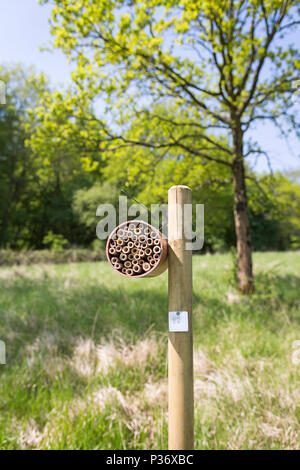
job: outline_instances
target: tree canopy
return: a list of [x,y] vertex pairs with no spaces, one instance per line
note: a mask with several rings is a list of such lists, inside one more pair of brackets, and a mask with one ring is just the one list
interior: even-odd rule
[[0,108],[1,183],[9,197],[0,201],[1,246],[41,248],[49,240],[87,245],[92,242],[93,209],[105,194],[115,198],[123,187],[146,204],[165,201],[168,186],[175,184],[186,184],[192,187],[195,201],[206,205],[206,249],[215,250],[237,245],[240,288],[250,292],[253,285],[251,245],[256,249],[297,247],[299,242],[298,183],[289,175],[255,175],[251,163],[251,157],[268,156],[262,142],[251,142],[250,130],[261,122],[270,121],[285,135],[299,131],[298,109],[294,97],[294,83],[300,69],[299,52],[293,44],[288,44],[288,35],[299,25],[299,4],[295,1],[238,0],[196,1],[160,1],[53,0],[51,27],[55,47],[62,49],[75,66],[68,88],[54,89],[44,76],[29,71],[0,69],[1,75],[8,83],[8,105]]
[[[105,102],[104,113],[99,113],[97,120],[100,130],[97,148],[103,152],[117,152],[131,146],[141,147],[154,150],[159,160],[176,150],[231,169],[234,192],[233,206],[238,255],[239,283],[241,291],[249,292],[253,291],[253,279],[251,249],[251,234],[247,199],[245,159],[256,154],[265,154],[264,149],[247,138],[247,133],[257,121],[271,120],[282,132],[298,131],[298,122],[295,116],[292,85],[300,67],[299,52],[293,45],[282,47],[282,41],[299,23],[299,3],[293,0],[219,0],[213,1],[171,0],[110,1],[104,0],[55,0],[52,11],[51,26],[55,47],[61,48],[69,58],[78,64],[72,78],[80,90],[85,90],[91,100],[99,97]],[[171,117],[158,112],[162,103],[173,110]],[[148,132],[144,134],[145,126],[131,127],[132,120],[148,122]],[[155,132],[163,127],[167,132]]]

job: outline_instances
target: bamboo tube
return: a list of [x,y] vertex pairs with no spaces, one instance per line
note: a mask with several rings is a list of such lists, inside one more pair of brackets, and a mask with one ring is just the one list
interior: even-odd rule
[[160,255],[156,253],[153,255],[153,259],[158,260],[160,259]]
[[[115,263],[112,262],[112,258],[118,258],[118,266],[123,263],[126,269],[133,269],[133,265],[143,266],[145,264],[150,266],[149,271],[134,272],[134,276],[139,277],[154,277],[165,271],[168,265],[167,254],[167,240],[155,228],[140,221],[132,221],[134,229],[131,233],[129,227],[129,222],[125,222],[115,229],[108,240],[106,247],[106,254],[109,262],[115,269]],[[155,240],[148,236],[151,234],[157,238],[156,243],[159,251],[154,258],[152,248]],[[116,251],[113,255],[109,252],[110,247]],[[155,261],[150,264],[150,256]],[[119,233],[123,238],[116,238]],[[128,274],[123,272],[119,270],[121,274]],[[113,239],[114,245],[110,245]],[[124,264],[130,262],[128,266]],[[123,255],[127,256],[126,260]]]
[[157,238],[153,240],[154,245],[160,245],[160,240]]
[[136,227],[136,225],[132,223],[131,222],[128,226],[128,228],[130,231],[134,231]]
[[151,267],[149,263],[145,262],[142,267],[144,268],[142,269],[146,272],[149,271]]
[[161,249],[158,245],[155,245],[153,248],[153,253],[158,253],[156,254],[160,253]]
[[135,273],[140,273],[142,272],[142,268],[139,264],[135,264],[133,267],[134,274]]
[[157,233],[155,231],[151,231],[150,236],[152,239],[156,239],[157,237]]
[[126,268],[131,268],[132,264],[130,261],[126,261],[125,260],[124,265]]
[[121,271],[123,274],[126,274],[126,269],[124,266]]
[[148,262],[149,262],[151,266],[155,266],[157,262],[157,259],[156,261],[153,257],[152,259],[149,260],[148,258]]
[[186,250],[186,241],[191,239],[191,221],[188,228],[189,233],[182,233],[184,225],[184,210],[185,204],[191,204],[191,189],[185,186],[174,186],[168,191],[169,251],[169,311],[188,311],[188,332],[169,332],[168,364],[169,378],[169,450],[192,450],[194,446],[194,430],[193,423],[194,417],[193,394],[193,347],[192,324],[192,250]]
[[133,270],[131,268],[127,268],[129,269],[126,269],[126,273],[128,276],[132,276],[133,274]]
[[109,247],[109,254],[114,255],[116,252],[115,248],[111,247],[110,249]]
[[127,260],[127,255],[125,253],[121,253],[120,256],[120,260],[125,261]]
[[120,228],[120,230],[119,228],[117,235],[118,233],[118,237],[122,239],[124,236],[125,231],[124,230]]
[[115,257],[112,257],[111,260],[112,263],[114,264],[119,262],[119,258]]
[[123,268],[123,264],[121,263],[115,263],[114,266],[117,270],[121,270]]

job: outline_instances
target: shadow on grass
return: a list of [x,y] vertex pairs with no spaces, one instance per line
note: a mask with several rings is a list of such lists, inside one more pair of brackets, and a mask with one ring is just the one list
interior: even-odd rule
[[[76,337],[92,337],[96,343],[109,337],[118,329],[125,340],[133,342],[144,336],[149,329],[159,333],[168,333],[168,296],[157,289],[144,288],[133,290],[118,287],[108,287],[99,285],[83,286],[78,285],[63,289],[57,280],[31,280],[22,278],[5,287],[4,297],[0,301],[0,310],[3,320],[0,329],[0,336],[7,344],[7,352],[12,360],[23,354],[27,345],[33,344],[37,338],[47,336],[53,338],[61,354],[69,354]],[[198,285],[194,285],[195,335],[204,330],[208,333],[226,320],[239,316],[254,322],[263,321],[264,326],[273,331],[282,327],[288,315],[289,322],[299,321],[299,305],[300,277],[291,275],[265,274],[261,273],[256,275],[256,293],[250,297],[240,297],[236,303],[230,304],[225,294],[214,295],[213,287],[202,291]],[[278,315],[277,311],[285,311],[286,315]]]
[[262,298],[266,297],[271,296],[275,297],[282,301],[288,306],[296,301],[300,302],[300,277],[295,275],[288,274],[284,275],[280,275],[277,273],[259,273],[256,275],[255,282],[257,295]]
[[69,354],[75,338],[82,337],[92,337],[96,343],[107,339],[116,331],[120,331],[124,339],[133,342],[144,336],[149,329],[159,332],[167,332],[168,325],[167,321],[167,296],[160,292],[147,289],[140,289],[133,292],[116,287],[108,288],[102,285],[83,287],[78,286],[62,289],[55,280],[37,280],[19,279],[12,284],[8,284],[5,288],[5,298],[0,299],[0,313],[3,320],[0,326],[0,337],[7,343],[7,353],[11,359],[21,355],[28,344],[33,344],[36,339],[47,336],[53,340],[63,354]]
[[[213,288],[194,292],[194,313],[195,325],[202,337],[203,330],[207,333],[222,326],[223,322],[228,322],[238,319],[256,324],[273,332],[279,331],[287,324],[295,323],[300,324],[300,277],[295,275],[280,275],[276,273],[258,273],[255,278],[255,292],[252,296],[239,295],[236,289],[228,288],[223,294],[215,295]],[[227,295],[231,292],[231,298]]]

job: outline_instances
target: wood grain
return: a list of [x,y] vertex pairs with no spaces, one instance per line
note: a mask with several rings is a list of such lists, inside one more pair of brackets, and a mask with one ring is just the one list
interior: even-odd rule
[[192,450],[194,446],[194,404],[193,381],[193,339],[192,316],[192,250],[185,250],[185,242],[191,240],[192,226],[192,221],[188,221],[187,233],[184,233],[184,205],[192,203],[192,191],[186,186],[172,186],[168,193],[168,263],[169,311],[188,311],[189,332],[169,332],[168,351],[169,402],[169,450]]

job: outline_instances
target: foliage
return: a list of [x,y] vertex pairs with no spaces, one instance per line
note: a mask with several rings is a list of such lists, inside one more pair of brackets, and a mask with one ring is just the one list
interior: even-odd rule
[[[115,10],[98,17],[104,2],[69,2],[68,8],[62,0],[54,6],[53,33],[63,35],[64,50],[78,60],[78,69],[73,75],[73,83],[65,90],[53,90],[45,77],[20,66],[0,69],[0,75],[8,84],[7,106],[0,106],[0,181],[1,187],[0,210],[0,246],[16,249],[44,248],[43,240],[49,232],[62,236],[71,245],[88,246],[95,243],[96,209],[100,202],[115,202],[122,186],[146,205],[166,201],[167,189],[174,184],[188,184],[193,190],[194,202],[205,204],[205,251],[223,251],[236,244],[232,206],[234,197],[231,166],[226,164],[232,160],[232,141],[221,124],[206,110],[198,106],[189,94],[193,89],[193,96],[198,100],[203,95],[208,106],[216,105],[228,95],[226,80],[231,79],[230,69],[223,65],[224,79],[217,84],[218,74],[209,75],[204,65],[209,62],[208,50],[199,66],[195,53],[197,48],[203,49],[204,38],[188,42],[196,31],[196,17],[191,19],[191,28],[178,32],[184,16],[197,14],[199,22],[206,15],[214,15],[219,22],[218,12],[185,2],[181,10],[175,2],[166,3],[154,13],[154,3],[137,2],[135,6],[124,4],[119,14]],[[257,250],[298,248],[299,244],[299,184],[296,175],[256,175],[245,166],[253,247]],[[259,107],[273,108],[275,100],[279,121],[288,117],[293,128],[297,114],[286,115],[293,110],[289,88],[292,66],[297,70],[297,53],[291,48],[275,52],[278,44],[271,42],[265,52],[270,65],[268,77],[260,73],[258,94],[249,101],[249,120],[241,122],[245,137],[258,118]],[[280,12],[275,4],[269,5],[264,14],[261,9],[263,4],[249,1],[233,14],[236,20],[232,42],[233,76],[237,93],[240,76],[248,61],[242,59],[251,49],[246,40],[250,23],[244,23],[245,33],[238,18],[244,18],[247,4],[257,32],[261,32],[272,9],[275,18]],[[107,17],[106,25],[120,23],[120,37],[125,48],[132,43],[131,53],[123,56],[118,43],[113,44],[114,57],[104,45],[100,36],[90,43],[93,27]],[[83,51],[76,42],[83,30],[78,25],[87,20],[87,12],[93,13],[86,38],[90,47]],[[144,58],[146,36],[150,34],[150,23],[154,26],[153,37],[163,37],[164,47],[152,44]],[[292,11],[296,11],[291,1],[285,4],[287,15],[279,27],[284,35],[289,29],[285,25]],[[261,56],[255,36],[249,63],[257,64]],[[221,32],[216,29],[216,60],[222,59]],[[134,21],[121,27],[122,14],[131,9]],[[262,148],[245,146],[244,157],[262,153]],[[112,87],[112,70],[120,67],[120,79]],[[246,89],[254,77],[255,67],[247,74]],[[245,34],[244,48],[236,47],[236,41]],[[227,10],[222,27],[228,28],[230,11]],[[177,19],[177,27],[172,19],[167,26],[167,19],[173,11]],[[276,72],[269,73],[280,58],[281,65]],[[95,54],[95,61],[90,64],[87,50]],[[226,114],[229,105],[224,102],[219,111]],[[204,93],[202,85],[211,87],[212,94]],[[239,95],[237,106],[246,95],[245,91]],[[189,47],[191,52],[181,54],[183,47]],[[62,16],[65,30],[59,33]],[[109,27],[106,32],[109,40],[113,41]],[[66,26],[75,20],[74,29]],[[213,40],[208,33],[205,42]],[[148,92],[152,89],[153,104]],[[144,15],[145,23],[137,18]],[[140,39],[134,46],[134,37]],[[58,47],[63,42],[57,38]],[[107,53],[105,64],[101,61]],[[79,12],[82,19],[77,23]],[[166,16],[160,14],[164,8]],[[72,36],[75,42],[71,48]],[[125,59],[126,68],[121,65]],[[105,75],[107,67],[111,72]]]
[[[49,134],[54,126],[56,136],[60,134],[57,128],[65,117],[66,109],[63,105],[59,115],[52,114],[52,125],[44,127],[40,125],[40,115],[46,116],[43,106],[48,105],[51,115],[51,107],[46,97],[49,96],[49,85],[43,75],[37,76],[33,69],[26,70],[19,66],[14,68],[0,68],[0,75],[7,81],[7,105],[0,107],[0,182],[1,186],[0,207],[0,246],[17,249],[42,248],[44,238],[49,231],[62,236],[72,244],[84,245],[91,242],[91,238],[87,236],[85,229],[79,222],[71,207],[73,195],[77,189],[91,186],[94,177],[83,166],[79,151],[76,145]],[[47,134],[42,143],[40,139],[43,132]],[[75,141],[80,147],[80,140]],[[35,140],[31,139],[34,134]]]
[[43,240],[44,245],[49,247],[51,251],[61,252],[68,242],[63,236],[59,234],[55,234],[50,230],[46,235]]
[[[239,125],[244,137],[259,119],[271,119],[282,127],[286,119],[292,129],[298,127],[292,97],[292,81],[297,78],[300,65],[298,50],[292,46],[282,47],[276,39],[285,37],[298,26],[299,4],[293,0],[279,1],[264,1],[248,0],[244,2],[223,0],[213,1],[167,1],[145,0],[136,2],[87,0],[54,0],[51,21],[55,47],[61,48],[69,58],[77,62],[77,69],[72,76],[79,97],[83,95],[90,100],[100,95],[106,102],[105,113],[100,110],[101,119],[97,123],[107,132],[98,139],[99,148],[117,151],[134,144],[157,150],[158,157],[163,149],[186,151],[194,155],[228,165],[234,157],[233,140],[230,146],[220,144],[219,140],[206,132],[222,133],[232,138],[232,133]],[[177,112],[169,120],[151,104],[163,103]],[[243,156],[260,153],[261,149],[246,139]],[[144,133],[146,125],[131,127],[132,119],[148,122],[148,132]],[[165,127],[169,128],[168,139],[163,131],[160,138],[156,130]],[[111,115],[118,127],[110,129]],[[132,131],[127,135],[128,123]],[[109,109],[109,119],[104,118]],[[215,157],[216,149],[221,155]]]
[[24,221],[20,220],[24,214],[22,210],[25,198],[32,195],[32,189],[34,185],[34,174],[36,166],[32,153],[26,149],[24,143],[27,136],[25,128],[26,116],[26,110],[30,103],[33,107],[37,102],[37,94],[30,88],[29,80],[32,70],[23,70],[20,66],[16,66],[9,69],[4,68],[0,66],[0,76],[7,84],[7,104],[0,107],[0,183],[1,187],[0,208],[0,245],[4,245],[17,243],[17,238],[22,232],[21,239],[24,235]]
[[291,180],[288,176],[280,173],[276,173],[272,175],[262,175],[257,182],[252,182],[250,190],[250,204],[254,236],[255,249],[277,249],[284,250],[288,247],[297,249],[299,247],[300,235],[300,187],[299,182]]
[[[227,250],[236,243],[232,206],[233,196],[231,172],[229,168],[214,161],[209,161],[184,149],[154,149],[150,147],[136,147],[134,151],[131,146],[125,145],[116,150],[103,153],[88,136],[101,134],[94,112],[83,100],[76,111],[79,102],[72,98],[71,104],[64,100],[65,95],[50,92],[50,87],[44,76],[36,76],[33,69],[23,69],[19,66],[14,68],[1,68],[1,73],[8,83],[8,105],[0,108],[1,125],[0,130],[0,180],[2,189],[0,200],[1,246],[16,249],[44,248],[43,239],[50,232],[62,237],[71,245],[87,246],[97,244],[99,249],[103,249],[103,243],[95,240],[95,228],[97,223],[96,208],[102,202],[116,204],[121,188],[127,188],[129,193],[145,204],[165,202],[168,188],[174,184],[187,184],[193,189],[193,202],[205,204],[205,250],[214,252]],[[246,168],[252,238],[255,250],[281,249],[299,248],[299,186],[297,174],[289,175],[256,175]],[[141,135],[150,136],[156,141],[163,137],[166,141],[172,131],[170,122],[184,117],[183,113],[176,115],[176,107],[161,105],[154,106],[150,113],[159,115],[165,119],[160,126],[152,126],[148,118],[141,116],[128,124],[127,136],[133,139],[138,128]],[[180,139],[183,132],[192,132],[192,128],[178,126],[176,137]],[[220,134],[217,140],[222,147],[229,144]],[[71,127],[64,137],[62,130],[68,121]],[[214,157],[221,157],[221,150],[215,150]],[[55,135],[61,135],[59,140],[55,141]],[[93,120],[83,119],[84,114]],[[76,112],[82,117],[76,118]]]
[[80,189],[75,192],[73,198],[73,212],[77,215],[80,222],[94,235],[95,233],[95,228],[99,220],[96,216],[96,209],[101,204],[111,204],[115,207],[118,201],[119,192],[115,186],[108,182],[102,183],[96,183],[88,189]]
[[[106,103],[105,113],[101,112],[91,120],[99,127],[98,149],[108,157],[113,152],[115,158],[126,148],[135,147],[141,156],[144,147],[159,161],[164,158],[174,158],[174,151],[192,155],[223,166],[231,172],[234,192],[233,207],[238,255],[238,276],[241,292],[252,292],[254,286],[252,269],[251,236],[245,174],[245,158],[266,153],[260,146],[249,139],[249,133],[258,122],[269,120],[283,132],[300,131],[293,99],[293,81],[297,79],[300,66],[300,52],[292,45],[282,47],[281,40],[299,25],[299,3],[294,0],[276,1],[260,0],[220,0],[214,1],[176,0],[172,1],[142,0],[136,2],[92,0],[85,1],[54,0],[51,21],[54,46],[59,48],[78,65],[72,77],[80,96],[84,95],[92,102],[100,96]],[[163,104],[172,111],[170,117],[158,108]],[[151,171],[152,162],[147,160],[146,169]]]

